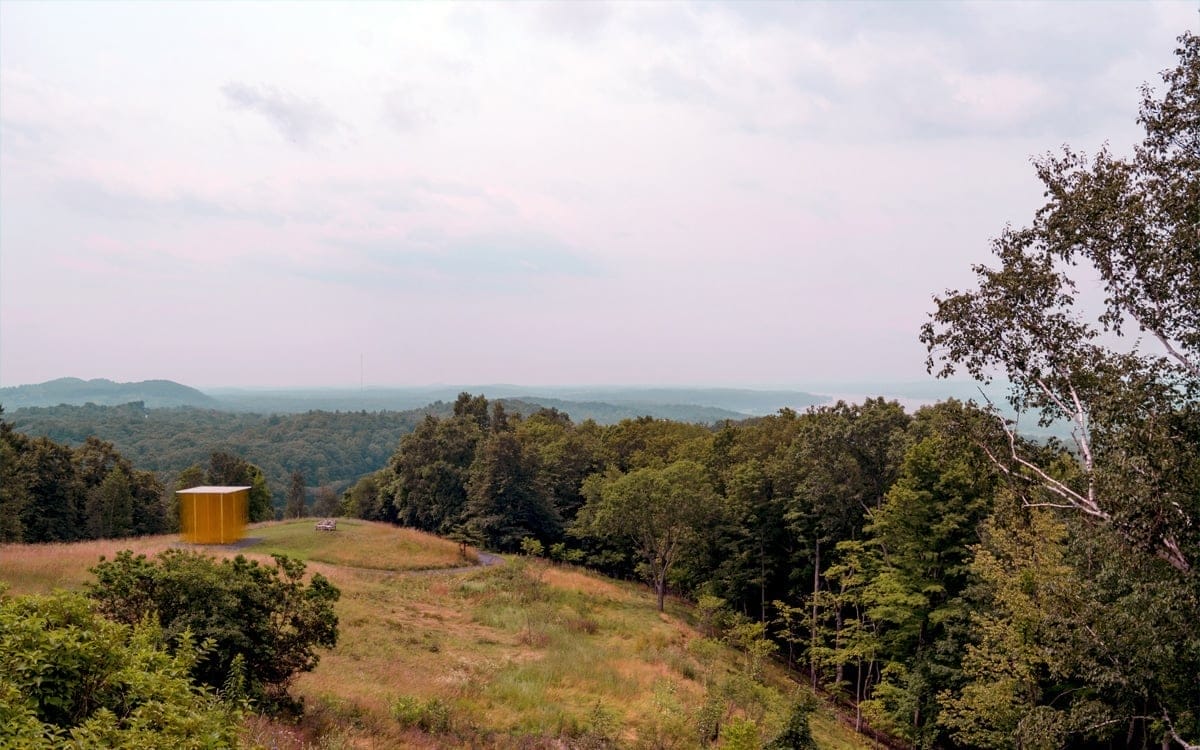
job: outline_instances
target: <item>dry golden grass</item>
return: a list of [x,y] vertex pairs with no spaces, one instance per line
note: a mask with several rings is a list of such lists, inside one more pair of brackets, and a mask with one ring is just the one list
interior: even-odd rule
[[548,567],[543,574],[543,580],[555,587],[568,590],[598,598],[622,602],[641,601],[643,596],[627,587],[623,587],[612,581],[573,567]]
[[0,582],[8,585],[10,594],[48,593],[56,589],[78,589],[91,578],[88,569],[96,564],[102,555],[111,558],[120,550],[128,549],[152,556],[178,542],[178,535],[156,536],[125,539],[112,539],[72,543],[22,544],[0,544]]

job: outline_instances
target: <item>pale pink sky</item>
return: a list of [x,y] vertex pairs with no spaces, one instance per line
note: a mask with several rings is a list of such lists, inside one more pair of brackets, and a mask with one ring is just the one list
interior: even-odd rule
[[1042,196],[1027,159],[1065,143],[1091,150],[1107,139],[1120,152],[1136,139],[1137,86],[1173,63],[1174,37],[1198,23],[1195,3],[1014,4],[404,3],[0,3],[0,386],[68,376],[122,380],[168,378],[192,385],[357,386],[361,355],[369,386],[459,382],[787,385],[819,380],[921,377],[924,352],[916,337],[936,292],[970,283],[969,264],[988,260],[988,240],[1008,222],[1025,223]]

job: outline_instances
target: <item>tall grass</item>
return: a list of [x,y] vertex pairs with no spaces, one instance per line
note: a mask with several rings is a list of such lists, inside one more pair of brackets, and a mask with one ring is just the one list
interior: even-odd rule
[[178,535],[155,536],[125,539],[110,539],[71,543],[17,544],[0,544],[0,582],[9,586],[9,594],[49,593],[55,589],[78,589],[92,577],[87,570],[96,564],[101,556],[112,557],[119,550],[130,549],[137,553],[152,555],[165,550],[178,541]]

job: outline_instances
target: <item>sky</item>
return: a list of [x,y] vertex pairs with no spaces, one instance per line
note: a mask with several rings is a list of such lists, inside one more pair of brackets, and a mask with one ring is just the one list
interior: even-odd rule
[[933,308],[932,295],[972,285],[971,264],[989,262],[989,241],[1007,225],[1027,224],[1043,197],[1029,158],[1063,147],[1124,153],[1138,140],[1138,87],[1173,65],[1176,36],[1200,29],[1200,3],[1170,3],[361,3],[0,2],[0,386],[71,376],[126,381],[165,378],[194,386],[335,387],[468,383],[783,386],[819,381],[927,378],[918,330]]

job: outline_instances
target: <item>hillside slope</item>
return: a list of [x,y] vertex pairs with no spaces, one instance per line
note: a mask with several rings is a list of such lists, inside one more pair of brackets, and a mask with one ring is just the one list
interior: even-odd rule
[[[298,678],[292,692],[303,700],[307,711],[299,724],[253,719],[246,724],[247,739],[262,746],[293,750],[309,747],[515,748],[562,747],[703,747],[701,727],[724,739],[737,731],[769,740],[785,722],[792,700],[808,693],[772,663],[756,663],[697,629],[691,608],[676,601],[660,616],[647,589],[535,560],[515,560],[493,567],[435,569],[456,564],[457,546],[437,538],[381,524],[342,520],[333,536],[314,531],[311,520],[251,526],[249,536],[263,540],[240,551],[264,559],[267,552],[287,552],[301,557],[341,588],[339,646],[323,654],[317,669]],[[150,554],[175,542],[171,537],[65,545],[0,547],[5,564],[0,577],[16,594],[58,586],[81,587],[97,557],[131,545]],[[819,708],[809,721],[821,748],[870,748],[869,742],[840,724],[832,713]],[[408,570],[416,560],[431,572]],[[211,554],[232,555],[235,551],[212,549]]]

